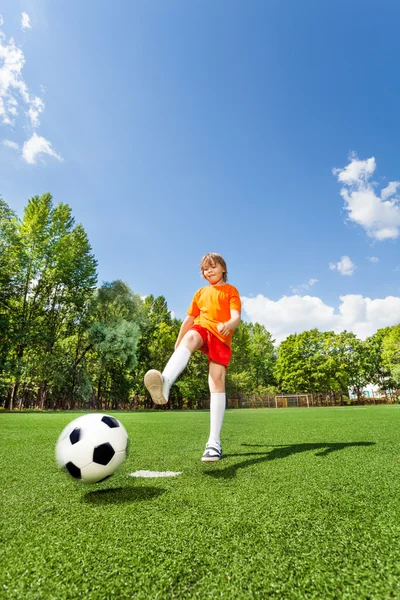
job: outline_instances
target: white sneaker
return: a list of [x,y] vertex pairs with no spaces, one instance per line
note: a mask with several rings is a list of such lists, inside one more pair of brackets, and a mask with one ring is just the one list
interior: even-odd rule
[[222,449],[220,445],[216,443],[207,443],[204,453],[201,459],[203,463],[204,462],[215,462],[219,460],[222,456]]
[[164,379],[162,375],[159,371],[152,369],[145,374],[144,381],[145,386],[149,392],[154,403],[158,405],[165,405],[168,401],[168,394],[169,388],[168,383],[164,381]]

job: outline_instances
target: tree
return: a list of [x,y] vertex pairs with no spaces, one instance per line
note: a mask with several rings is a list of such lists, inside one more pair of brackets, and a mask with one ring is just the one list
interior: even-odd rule
[[41,389],[41,405],[44,405],[49,381],[54,370],[53,357],[56,342],[68,328],[76,324],[85,305],[92,294],[96,281],[96,262],[91,250],[85,231],[81,225],[75,226],[70,207],[64,203],[54,207],[50,193],[34,197],[29,200],[22,219],[15,221],[12,250],[8,253],[14,268],[14,277],[5,281],[5,289],[10,288],[6,300],[7,316],[9,320],[12,340],[9,349],[9,360],[13,377],[13,383],[10,404],[11,409],[16,400],[23,370],[26,372],[29,365],[23,359],[28,347],[31,354],[35,352],[38,356],[38,384]]
[[90,351],[92,358],[92,366],[91,370],[95,392],[97,406],[100,407],[103,398],[111,403],[112,407],[117,407],[118,400],[127,402],[133,386],[133,374],[138,362],[138,346],[141,328],[145,320],[142,301],[138,295],[133,293],[127,284],[118,280],[113,282],[103,284],[98,290],[92,302],[91,311],[93,322],[87,333],[86,344],[82,352],[82,357]]
[[382,341],[382,355],[383,363],[390,372],[394,384],[398,389],[400,386],[400,324],[392,326],[387,332]]
[[391,374],[391,369],[385,363],[383,355],[383,340],[387,337],[391,330],[391,327],[386,327],[378,330],[375,334],[369,337],[365,340],[366,358],[366,367],[368,374],[368,378],[371,383],[376,385],[383,389],[386,396],[386,390],[394,385],[394,384]]
[[327,357],[326,339],[327,335],[320,332],[315,329],[298,334],[293,334],[287,337],[280,345],[278,351],[278,357],[275,365],[274,374],[282,391],[289,393],[310,393],[328,390],[327,381]]
[[18,279],[19,272],[18,265],[18,255],[20,251],[18,234],[17,229],[17,218],[15,214],[0,197],[0,395],[7,395],[11,381],[12,373],[12,365],[10,359],[10,351],[13,341],[13,330],[11,320],[12,303],[17,295]]
[[[150,368],[155,368],[156,363],[161,370],[166,366],[162,361],[167,360],[174,350],[174,344],[178,333],[176,333],[175,339],[163,339],[160,346],[164,350],[158,349],[157,339],[160,333],[164,338],[168,338],[171,333],[171,326],[179,331],[180,324],[177,320],[174,325],[164,296],[160,296],[156,298],[151,294],[144,299],[143,308],[143,324],[141,328],[141,333],[138,345],[138,367],[135,372],[135,388],[136,392],[146,397],[146,402],[150,408],[152,403],[143,382],[144,375]],[[161,324],[167,325],[167,329],[160,329]]]
[[275,385],[274,371],[277,355],[271,335],[263,325],[256,323],[247,325],[249,330],[250,342],[251,370],[251,376],[253,389],[258,388],[266,388]]
[[251,371],[252,357],[250,331],[250,326],[242,321],[234,332],[232,347],[232,356],[229,364],[229,368],[227,372],[226,383],[227,394],[236,398],[240,398],[246,394],[251,393],[253,383]]
[[345,331],[339,334],[332,332],[320,332],[316,329],[289,336],[280,346],[275,370],[275,374],[282,390],[289,393],[343,392],[347,394],[349,388],[354,390],[359,398],[365,385],[369,382],[369,376],[366,347],[353,333]]
[[339,350],[339,357],[341,368],[343,375],[342,384],[351,389],[356,393],[358,401],[364,388],[370,381],[370,372],[368,366],[368,352],[366,344],[357,338],[355,333],[345,331],[338,334],[337,338]]

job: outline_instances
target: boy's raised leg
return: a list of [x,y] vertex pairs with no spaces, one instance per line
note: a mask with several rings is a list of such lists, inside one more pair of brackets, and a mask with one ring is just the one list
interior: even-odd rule
[[188,362],[192,352],[185,346],[181,344],[175,351],[169,360],[163,372],[163,373],[153,369],[148,371],[144,378],[144,383],[151,396],[154,403],[160,405],[166,404],[168,401],[169,393],[171,386],[184,369]]

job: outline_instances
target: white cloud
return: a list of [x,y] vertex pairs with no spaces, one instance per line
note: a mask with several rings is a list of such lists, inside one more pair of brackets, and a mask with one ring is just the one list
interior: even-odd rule
[[374,156],[366,160],[360,160],[354,153],[350,158],[350,162],[344,169],[333,169],[333,173],[337,176],[339,182],[343,184],[340,193],[344,200],[346,209],[350,220],[364,228],[368,236],[380,241],[388,239],[396,239],[400,234],[400,216],[399,197],[396,193],[400,185],[398,181],[389,182],[387,186],[381,190],[380,195],[375,192],[377,184],[370,180],[376,168],[376,162]]
[[379,262],[379,258],[374,256],[367,257],[367,259],[372,263],[377,263]]
[[0,25],[1,27],[4,23],[3,17],[0,13]]
[[16,142],[6,139],[3,140],[3,145],[12,149],[17,150],[19,149],[19,145]]
[[[45,103],[41,97],[31,93],[23,77],[22,73],[25,62],[25,57],[21,48],[17,45],[12,37],[8,40],[0,28],[0,124],[14,128],[20,124],[26,130],[26,125],[21,122],[23,115],[27,118],[28,129],[33,129],[33,135],[22,146],[22,157],[30,164],[35,164],[38,154],[47,154],[61,160],[61,158],[52,147],[51,142],[40,136],[35,131],[39,126],[39,118],[45,107]],[[22,13],[22,24],[26,29],[30,27],[29,15]],[[4,25],[3,20],[0,16],[0,26]]]
[[356,267],[356,266],[347,255],[341,257],[341,260],[337,263],[329,263],[329,268],[332,270],[337,270],[340,274],[344,276],[348,276],[352,275]]
[[24,32],[27,29],[31,29],[30,19],[29,15],[25,12],[22,12],[21,17],[21,28]]
[[29,117],[33,128],[37,128],[39,125],[39,115],[43,112],[45,105],[43,101],[40,97],[34,97],[31,101],[27,114]]
[[291,287],[293,294],[300,294],[309,289],[319,281],[316,279],[309,279],[308,282],[295,287]]
[[396,194],[397,191],[400,186],[400,182],[396,181],[393,181],[388,184],[388,186],[381,190],[381,197],[384,201],[385,200]]
[[345,330],[354,332],[359,338],[363,339],[375,333],[376,329],[400,323],[400,297],[389,296],[385,298],[372,299],[357,295],[346,295],[340,297],[340,304],[337,310],[333,307],[326,304],[318,297],[293,295],[294,296],[283,296],[279,301],[274,301],[260,294],[254,298],[242,297],[243,309],[252,322],[257,322],[264,325],[278,344],[289,335],[316,328],[322,331],[332,331],[339,333]]
[[372,157],[364,161],[358,159],[357,155],[353,154],[350,156],[351,162],[343,169],[334,169],[333,171],[338,177],[339,181],[347,185],[357,185],[362,181],[367,182],[376,169],[375,157]]
[[15,125],[15,118],[18,113],[18,100],[29,106],[30,106],[31,99],[24,81],[21,74],[25,62],[25,58],[21,49],[17,47],[13,38],[7,42],[4,34],[0,31],[0,117],[5,125]]
[[51,142],[40,136],[35,132],[30,139],[24,142],[22,153],[24,160],[30,164],[34,164],[37,162],[37,158],[42,154],[46,154],[55,158],[60,161],[64,160],[53,150]]

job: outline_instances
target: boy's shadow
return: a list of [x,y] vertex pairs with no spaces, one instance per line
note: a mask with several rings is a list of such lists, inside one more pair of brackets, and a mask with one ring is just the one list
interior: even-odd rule
[[251,448],[262,447],[273,448],[272,450],[261,452],[254,452],[224,455],[224,458],[237,457],[253,457],[225,468],[217,470],[211,470],[203,471],[208,475],[210,475],[216,478],[234,478],[239,470],[257,464],[268,461],[285,458],[298,453],[310,451],[316,451],[315,455],[324,457],[332,453],[349,447],[372,446],[376,442],[361,442],[333,443],[328,442],[324,443],[310,443],[287,445],[242,444],[242,446]]

